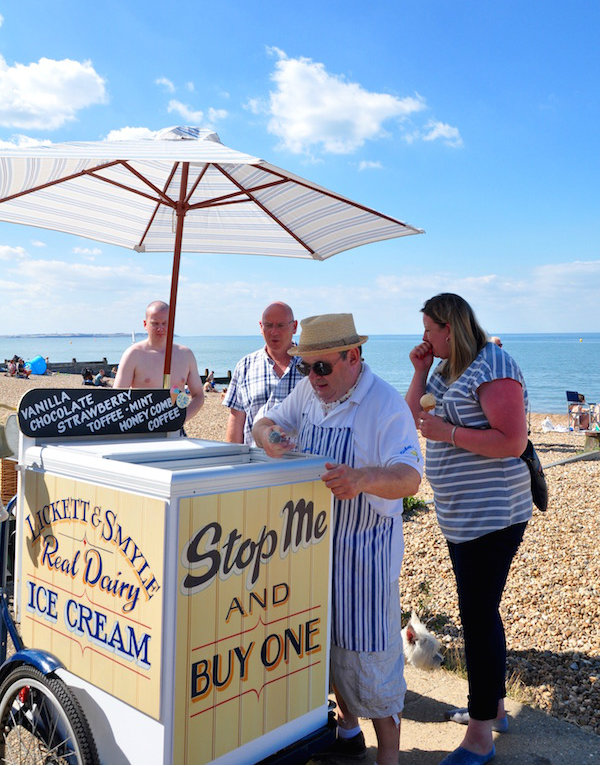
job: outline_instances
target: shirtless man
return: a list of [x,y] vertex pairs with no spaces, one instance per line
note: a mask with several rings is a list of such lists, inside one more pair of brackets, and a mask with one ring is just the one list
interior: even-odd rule
[[[154,301],[147,306],[144,325],[148,335],[147,339],[134,344],[125,351],[120,361],[114,383],[114,388],[129,388],[158,389],[163,387],[163,376],[166,347],[169,305],[162,301]],[[204,391],[194,355],[189,348],[173,343],[172,350],[170,380],[171,387],[176,387],[183,391],[186,384],[192,397],[186,412],[186,420],[192,418],[200,409],[204,402]]]

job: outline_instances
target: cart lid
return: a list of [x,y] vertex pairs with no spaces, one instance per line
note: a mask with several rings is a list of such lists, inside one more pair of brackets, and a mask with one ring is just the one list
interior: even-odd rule
[[151,439],[137,439],[130,441],[105,441],[93,440],[61,443],[61,450],[71,453],[78,453],[121,462],[150,464],[155,462],[167,460],[172,461],[194,458],[204,458],[221,457],[226,462],[230,457],[249,453],[250,449],[249,445],[233,444],[206,440],[186,438],[176,439]]

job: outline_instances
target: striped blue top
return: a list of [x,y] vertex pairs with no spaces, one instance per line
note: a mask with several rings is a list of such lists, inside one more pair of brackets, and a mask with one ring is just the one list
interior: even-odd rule
[[[456,543],[468,541],[515,524],[527,521],[532,516],[532,501],[529,469],[519,457],[489,458],[455,447],[445,442],[427,440],[426,473],[434,492],[436,511],[441,530],[447,539]],[[526,410],[528,403],[526,386],[520,369],[510,355],[493,343],[488,343],[460,377],[449,385],[441,375],[438,366],[427,383],[427,388],[436,398],[435,414],[460,427],[486,429],[490,426],[479,402],[478,389],[482,384],[500,379],[514,379],[522,385]]]

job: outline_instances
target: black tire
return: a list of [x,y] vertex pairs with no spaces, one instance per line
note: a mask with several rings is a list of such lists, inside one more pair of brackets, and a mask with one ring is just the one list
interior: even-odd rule
[[31,665],[20,665],[10,672],[0,685],[0,763],[23,764],[98,764],[97,749],[86,718],[74,694],[64,682],[54,674],[45,675]]

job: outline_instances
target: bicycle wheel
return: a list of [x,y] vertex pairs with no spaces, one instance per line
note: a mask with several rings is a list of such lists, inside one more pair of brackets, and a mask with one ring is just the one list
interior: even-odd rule
[[23,764],[98,764],[97,750],[86,718],[74,694],[64,682],[53,674],[45,675],[31,665],[22,665],[11,671],[0,685],[0,763]]

